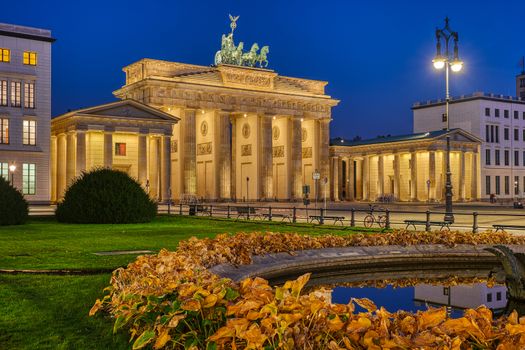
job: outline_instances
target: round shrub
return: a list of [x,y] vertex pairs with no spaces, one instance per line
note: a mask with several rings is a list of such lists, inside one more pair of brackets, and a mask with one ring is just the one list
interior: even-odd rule
[[20,191],[15,188],[6,180],[0,175],[0,225],[16,225],[23,224],[27,221],[28,215],[28,204]]
[[56,211],[57,221],[72,223],[130,223],[149,222],[154,218],[157,212],[157,204],[150,199],[148,195],[137,181],[131,178],[124,172],[103,168],[84,173],[75,180],[66,191],[63,201],[58,204]]

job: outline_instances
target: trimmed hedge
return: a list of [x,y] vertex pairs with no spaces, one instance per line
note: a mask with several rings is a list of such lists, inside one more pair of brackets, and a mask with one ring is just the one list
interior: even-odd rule
[[27,221],[28,215],[28,203],[20,191],[12,186],[12,185],[0,175],[0,225],[16,225],[23,224]]
[[63,201],[58,204],[55,215],[58,221],[72,223],[135,223],[150,222],[157,214],[157,204],[151,200],[139,183],[124,172],[103,168],[84,173],[75,180],[66,191]]

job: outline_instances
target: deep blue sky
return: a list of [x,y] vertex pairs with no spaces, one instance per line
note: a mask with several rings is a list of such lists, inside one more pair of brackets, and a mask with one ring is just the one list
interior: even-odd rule
[[443,97],[444,78],[432,70],[431,60],[435,52],[434,29],[442,26],[444,17],[449,15],[453,29],[460,34],[460,56],[466,63],[464,72],[452,78],[452,95],[482,91],[515,95],[514,81],[520,57],[525,54],[525,1],[354,1],[302,1],[292,0],[270,1],[221,0],[209,1],[166,1],[146,0],[37,1],[10,1],[8,8],[0,12],[0,22],[50,28],[57,40],[53,48],[53,116],[71,109],[112,101],[112,92],[125,82],[121,67],[144,57],[207,65],[212,64],[215,51],[219,48],[221,35],[229,31],[228,13],[241,15],[235,35],[236,41],[244,41],[246,46],[255,41],[262,45],[270,45],[269,67],[283,75],[325,80],[329,82],[327,92],[342,102],[333,111],[332,136],[352,137],[359,134],[364,137],[374,137],[379,134],[395,134],[412,132],[411,104],[415,101]]

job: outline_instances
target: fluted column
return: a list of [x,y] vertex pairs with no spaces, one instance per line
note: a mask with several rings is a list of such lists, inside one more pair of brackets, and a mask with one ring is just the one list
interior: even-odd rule
[[261,152],[259,171],[260,179],[260,192],[259,199],[269,200],[273,198],[273,165],[272,142],[272,117],[267,115],[259,115],[259,145],[257,145]]
[[171,151],[170,149],[171,137],[167,135],[163,135],[161,139],[161,170],[160,178],[161,188],[161,201],[166,203],[170,199],[171,193]]
[[51,202],[55,202],[57,199],[57,137],[53,135],[50,138],[50,178],[51,176],[50,183],[50,198]]
[[476,153],[472,152],[471,160],[472,160],[471,164],[472,168],[471,173],[471,186],[472,190],[471,197],[472,200],[476,200],[481,197],[480,196],[478,192],[478,177],[479,177],[477,161],[478,153]]
[[355,189],[354,185],[355,181],[355,166],[354,161],[352,158],[348,158],[347,161],[347,191],[346,189],[347,196],[347,200],[354,201],[356,197]]
[[401,184],[400,163],[400,154],[395,152],[394,157],[394,194],[395,198],[399,201],[401,200]]
[[77,130],[76,137],[76,166],[75,175],[78,176],[86,170],[86,135],[85,131],[81,130]]
[[67,149],[66,158],[66,187],[69,186],[75,177],[75,136],[74,132],[68,132],[66,140],[66,151]]
[[410,197],[411,201],[417,201],[418,199],[417,192],[418,188],[417,183],[418,176],[417,175],[417,153],[415,152],[411,152],[411,158],[410,162],[411,166],[411,193]]
[[334,201],[339,201],[339,158],[337,157],[332,157],[331,159],[332,169],[331,190],[332,188],[331,199]]
[[368,156],[364,156],[362,163],[362,189],[362,196],[365,201],[369,200],[370,191],[369,190],[369,158]]
[[197,191],[196,156],[196,124],[195,109],[187,109],[184,111],[183,126],[183,153],[180,154],[183,158],[183,173],[184,193],[195,195]]
[[145,186],[148,178],[147,169],[148,171],[147,140],[147,135],[142,133],[138,134],[138,179],[141,184]]
[[300,119],[291,117],[289,120],[289,123],[291,131],[291,147],[289,152],[287,156],[291,163],[290,169],[291,193],[291,200],[297,200],[302,198],[302,131],[302,127]]
[[[321,183],[324,178],[327,178],[329,182],[330,182],[330,173],[329,144],[329,127],[330,119],[326,118],[319,121],[319,146],[318,150],[319,158],[319,168],[321,179]],[[320,191],[324,191],[326,189],[321,187]],[[330,187],[330,183],[324,185],[325,186]],[[324,193],[320,192],[321,196],[324,196]]]
[[225,112],[219,112],[216,114],[215,133],[217,158],[217,164],[216,168],[218,176],[218,180],[216,183],[216,192],[219,199],[231,199],[231,158],[232,156],[231,151],[230,128],[230,120],[229,113]]
[[384,156],[380,154],[378,157],[378,196],[383,196],[385,192],[384,189]]
[[429,172],[430,188],[429,199],[432,200],[436,200],[436,152],[434,151],[429,151]]
[[236,145],[237,137],[237,126],[236,119],[233,115],[230,119],[232,133],[231,131],[231,159],[230,168],[231,170],[230,175],[231,193],[230,195],[232,200],[236,200],[237,196],[236,189],[236,180],[237,182],[236,173],[236,163],[237,155],[236,151],[237,149]]
[[57,137],[57,186],[56,199],[58,200],[62,198],[64,194],[66,187],[66,179],[67,145],[66,134],[59,134]]
[[147,191],[151,198],[158,199],[159,195],[158,188],[159,190],[159,173],[160,165],[159,156],[160,152],[159,147],[159,137],[149,137],[149,156],[148,163],[149,171],[147,185],[148,183]]
[[465,176],[466,174],[465,167],[466,169],[465,151],[461,150],[459,154],[460,154],[459,181],[459,199],[460,201],[464,201],[466,196],[465,195]]
[[113,165],[113,132],[109,131],[108,131],[104,133],[104,166],[110,169]]

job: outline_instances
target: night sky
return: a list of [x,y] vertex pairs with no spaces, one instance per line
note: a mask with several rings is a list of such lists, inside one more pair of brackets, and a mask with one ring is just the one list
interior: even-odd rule
[[269,67],[282,75],[324,80],[328,81],[327,93],[342,101],[333,111],[332,136],[355,137],[373,137],[377,135],[410,133],[412,128],[411,104],[416,101],[440,98],[444,96],[444,77],[432,69],[431,61],[435,52],[435,26],[443,27],[444,16],[450,16],[452,29],[460,34],[460,56],[466,63],[464,71],[452,77],[451,86],[453,96],[481,91],[515,96],[515,76],[519,71],[518,63],[525,52],[525,0],[507,1],[298,1],[294,0],[266,1],[225,0],[205,1],[106,0],[76,1],[9,1],[9,7],[0,11],[0,22],[48,28],[57,40],[53,47],[53,116],[74,109],[113,101],[112,91],[124,84],[122,67],[144,57],[205,65],[212,65],[215,52],[220,48],[221,35],[230,31],[228,14],[240,15],[235,36],[235,42],[243,41],[248,48],[253,42],[270,46]]

